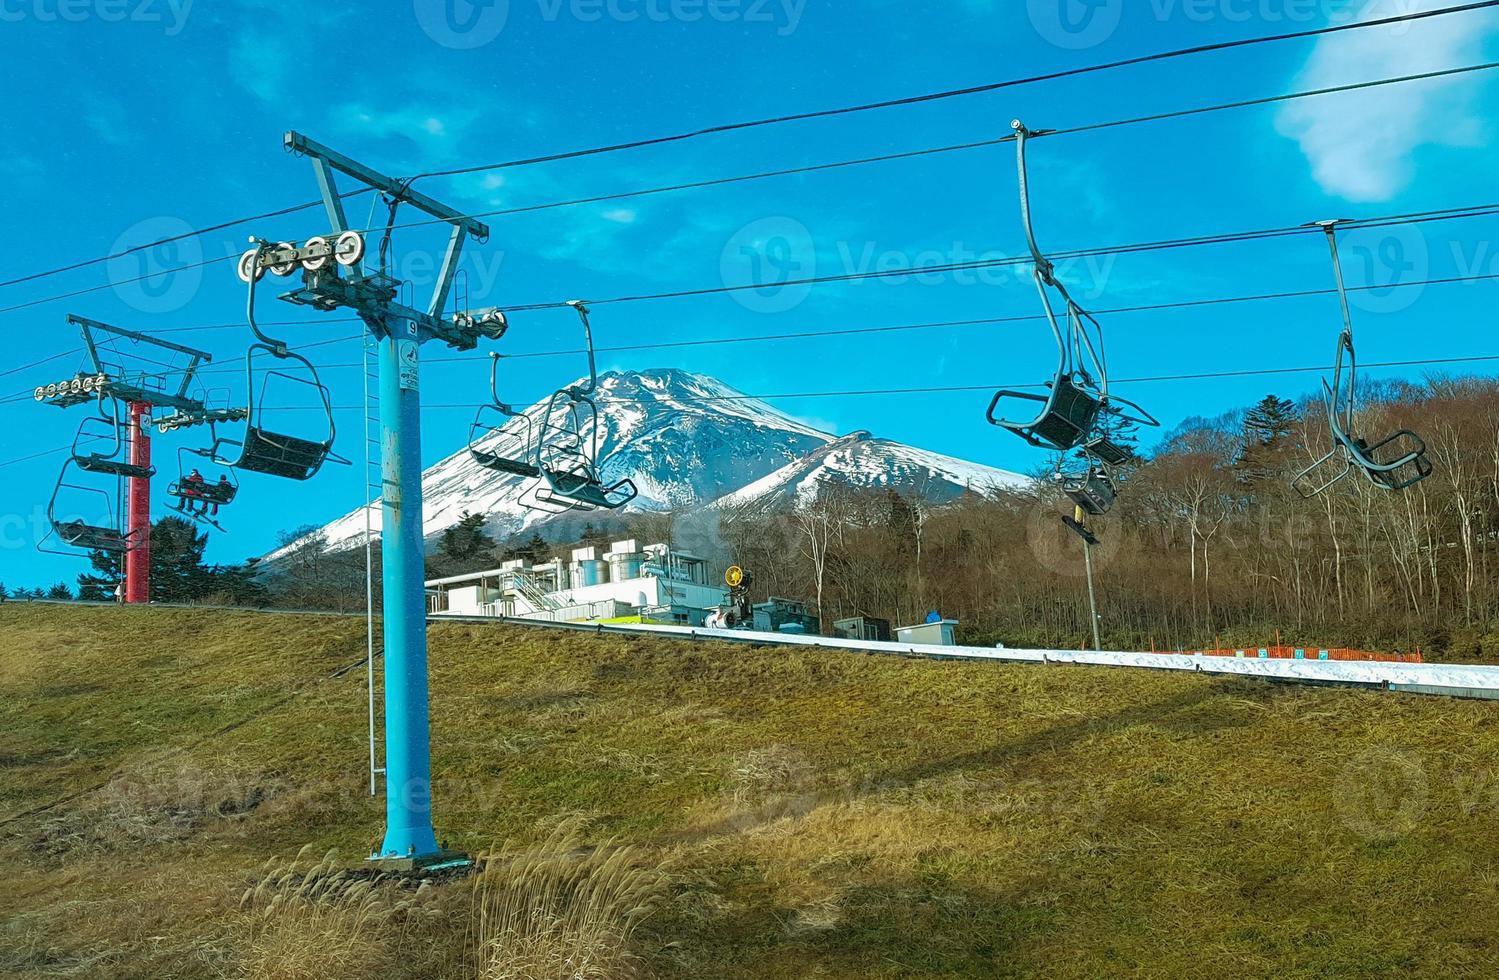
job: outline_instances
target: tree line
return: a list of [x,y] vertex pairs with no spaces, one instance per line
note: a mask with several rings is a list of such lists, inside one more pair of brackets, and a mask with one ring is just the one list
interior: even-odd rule
[[[1291,489],[1292,478],[1330,448],[1325,405],[1270,395],[1246,411],[1188,420],[1125,474],[1114,512],[1092,524],[1101,542],[1094,553],[1104,645],[1119,649],[1193,649],[1283,644],[1424,652],[1453,659],[1499,659],[1499,540],[1499,383],[1481,379],[1434,379],[1422,384],[1394,383],[1362,387],[1357,429],[1372,443],[1403,427],[1423,435],[1436,473],[1405,492],[1389,492],[1355,473],[1310,501]],[[792,512],[722,514],[722,538],[735,559],[756,569],[758,592],[810,599],[827,619],[862,614],[915,623],[928,608],[963,621],[963,642],[1071,648],[1090,642],[1081,541],[1059,519],[1072,508],[1049,479],[1024,490],[980,488],[947,506],[932,507],[916,495],[859,492],[832,485]]]

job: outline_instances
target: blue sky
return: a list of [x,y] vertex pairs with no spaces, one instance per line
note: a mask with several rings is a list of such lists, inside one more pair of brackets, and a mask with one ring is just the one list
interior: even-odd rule
[[[449,0],[308,6],[257,0],[0,0],[0,55],[9,79],[0,159],[10,244],[0,275],[6,280],[195,227],[313,199],[311,166],[282,152],[281,132],[294,128],[395,175],[537,155],[766,116],[895,98],[1186,46],[1441,6],[1433,0],[1059,0],[830,3],[826,0],[498,0],[486,8]],[[1060,250],[1490,203],[1493,82],[1485,73],[1035,142],[1032,161],[1037,230],[1044,248]],[[473,306],[616,296],[741,283],[756,269],[825,276],[1019,251],[1013,148],[1004,146],[814,174],[491,219],[492,239],[466,256],[467,291]],[[420,183],[423,190],[465,209],[488,210],[994,138],[1018,115],[1033,128],[1057,128],[1490,60],[1499,13],[1482,10],[1409,25],[1257,47],[933,103],[708,137],[657,148]],[[677,367],[709,373],[750,394],[1043,381],[1053,357],[1044,327],[1026,322],[827,339],[606,355],[604,368]],[[1033,314],[1036,294],[1015,269],[978,277],[931,276],[597,307],[595,334],[600,346]],[[1314,298],[1102,317],[1115,378],[1318,365],[1329,360],[1338,325],[1335,299]],[[1329,286],[1323,242],[1313,237],[1101,258],[1061,267],[1084,303],[1095,309]],[[147,331],[241,322],[244,292],[226,262],[0,314],[13,365],[77,346],[68,312]],[[839,433],[859,429],[991,465],[1029,471],[1042,457],[982,420],[985,394],[780,399],[778,407]],[[1365,361],[1493,354],[1480,329],[1498,284],[1483,282],[1361,294],[1354,309]],[[1344,255],[1353,284],[1495,272],[1494,217],[1350,235]],[[266,550],[280,529],[339,517],[362,499],[358,470],[330,469],[307,486],[252,476],[209,555],[224,562]],[[246,234],[302,240],[327,229],[311,211],[0,290],[0,309],[242,250]],[[54,454],[0,468],[0,580],[12,586],[72,579],[83,563],[34,553],[35,529],[63,456]],[[1132,385],[1120,389],[1171,424],[1315,386],[1311,375]],[[1,405],[0,463],[69,443],[78,416],[22,401]],[[486,363],[428,346],[423,391],[434,405],[482,398]],[[516,314],[503,349],[515,353],[574,346],[576,322],[566,310]],[[347,336],[355,326],[273,302],[269,287],[261,297],[293,344]],[[173,334],[216,355],[216,383],[244,389],[234,369],[248,333],[239,327]],[[578,375],[581,359],[524,360],[515,401],[528,402]],[[461,446],[470,412],[432,408],[422,432],[429,463]],[[397,268],[421,280],[437,242],[417,229],[397,236]],[[3,397],[74,372],[72,358],[0,378]],[[358,404],[359,370],[328,370],[338,405]],[[355,360],[357,341],[319,348],[320,363]],[[358,410],[340,414],[347,452],[357,452]],[[174,465],[176,439],[158,442],[164,465]]]

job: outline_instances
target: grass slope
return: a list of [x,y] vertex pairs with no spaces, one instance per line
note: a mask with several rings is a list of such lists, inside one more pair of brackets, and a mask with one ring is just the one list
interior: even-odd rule
[[[468,850],[545,841],[567,817],[592,842],[618,838],[670,871],[668,896],[633,937],[644,970],[665,977],[1090,976],[1367,976],[1396,972],[1488,977],[1499,973],[1497,705],[1122,670],[936,663],[457,624],[431,630],[435,794],[439,836]],[[357,862],[380,837],[383,808],[366,794],[363,668],[363,622],[357,619],[0,605],[0,624],[0,976],[198,977],[249,973],[257,921],[236,906],[262,861],[289,858],[305,843]],[[465,885],[426,888],[428,914],[410,919],[347,976],[464,976]]]

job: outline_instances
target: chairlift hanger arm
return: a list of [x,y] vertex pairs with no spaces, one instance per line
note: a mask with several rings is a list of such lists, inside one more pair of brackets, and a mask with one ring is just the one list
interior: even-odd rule
[[1338,226],[1349,223],[1352,219],[1330,219],[1311,223],[1306,227],[1319,227],[1324,231],[1332,259],[1334,274],[1340,302],[1345,332],[1351,337],[1352,331],[1351,311],[1341,264],[1337,235]]
[[1038,270],[1050,285],[1056,285],[1052,263],[1042,252],[1038,244],[1034,233],[1030,200],[1026,151],[1027,141],[1032,137],[1043,135],[1051,131],[1032,131],[1026,128],[1021,120],[1015,118],[1011,125],[1016,135],[1017,155],[1017,169],[1019,181],[1019,193],[1023,226],[1029,248]]
[[584,330],[589,369],[589,379],[586,385],[577,386],[572,390],[577,394],[586,396],[591,394],[597,387],[596,357],[591,332],[588,307],[583,300],[570,300],[566,305],[573,308],[579,315]]

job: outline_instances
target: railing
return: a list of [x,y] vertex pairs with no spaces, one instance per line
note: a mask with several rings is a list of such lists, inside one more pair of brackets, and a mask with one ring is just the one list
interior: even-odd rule
[[503,584],[505,588],[513,591],[526,600],[537,612],[553,612],[563,607],[563,603],[554,595],[546,592],[532,576],[522,571],[512,570],[505,573]]

